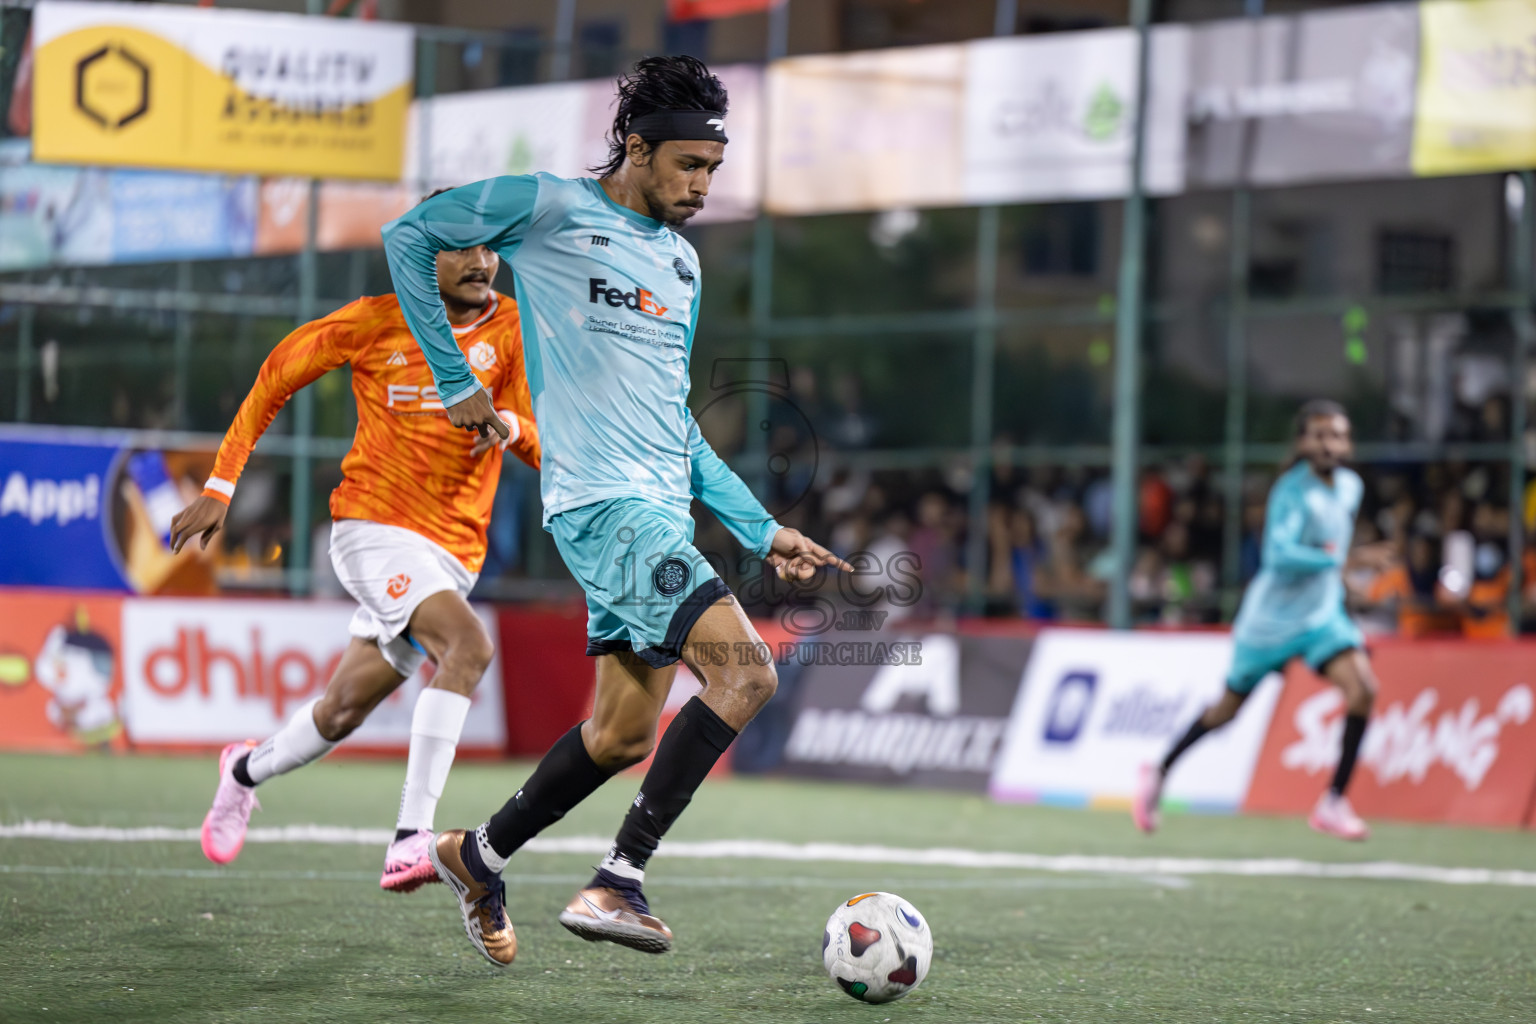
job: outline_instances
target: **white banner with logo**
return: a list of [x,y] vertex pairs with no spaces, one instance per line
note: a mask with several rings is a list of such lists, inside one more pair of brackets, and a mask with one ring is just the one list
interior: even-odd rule
[[[975,41],[967,46],[964,127],[964,193],[968,202],[1002,202],[1115,197],[1128,194],[1134,138],[1139,43],[1134,29],[1112,30]],[[1161,27],[1153,34],[1144,161],[1145,187],[1154,194],[1169,194],[1182,189],[1188,34],[1181,26]]]
[[[284,724],[295,709],[322,694],[350,639],[348,628],[355,606],[341,602],[139,599],[124,601],[122,615],[123,721],[134,743],[210,745],[268,736]],[[347,742],[373,748],[407,748],[415,702],[431,670],[430,664],[382,702]],[[474,694],[459,749],[500,752],[506,744],[498,654]],[[497,634],[493,612],[477,609],[490,637]]]
[[[1024,682],[990,786],[994,799],[1079,805],[1125,803],[1132,796],[1140,766],[1159,760],[1202,709],[1221,694],[1231,659],[1231,639],[1225,634],[1120,633],[1086,630],[1046,630],[1038,637],[1025,670]],[[1208,810],[1237,810],[1246,795],[1280,690],[1271,680],[1258,688],[1233,723],[1205,737],[1181,759],[1171,776],[1165,795],[1170,802]]]

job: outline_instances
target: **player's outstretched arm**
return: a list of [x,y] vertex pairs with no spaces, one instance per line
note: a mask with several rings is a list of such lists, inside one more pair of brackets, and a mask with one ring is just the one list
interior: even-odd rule
[[517,243],[532,221],[539,185],[535,176],[504,176],[455,188],[426,200],[382,229],[385,252],[400,305],[412,333],[424,353],[451,424],[476,431],[484,438],[492,431],[505,440],[510,433],[454,339],[437,283],[436,253],[485,245],[500,252]]
[[1281,572],[1300,573],[1317,572],[1336,568],[1344,563],[1345,553],[1302,543],[1301,537],[1307,519],[1301,497],[1282,484],[1276,485],[1271,495],[1267,511],[1261,562],[1265,568]]
[[850,565],[794,529],[782,527],[764,508],[741,479],[718,455],[703,436],[690,411],[688,419],[692,493],[731,531],[738,541],[768,562],[783,579],[807,579],[821,566],[830,566],[852,572]]
[[202,494],[173,518],[170,543],[172,553],[179,553],[188,541],[201,535],[203,548],[222,527],[235,486],[256,443],[292,395],[349,359],[367,317],[360,300],[316,321],[301,326],[279,342],[264,361],[253,386],[242,403],[218,450],[214,468]]
[[805,537],[800,531],[792,528],[780,528],[774,536],[771,548],[765,559],[782,579],[797,580],[809,579],[819,568],[828,566],[852,573],[853,567],[826,548]]

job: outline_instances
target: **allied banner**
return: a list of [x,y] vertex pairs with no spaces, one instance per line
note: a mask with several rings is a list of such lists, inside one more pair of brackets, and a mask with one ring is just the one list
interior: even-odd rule
[[269,13],[147,4],[90,3],[41,0],[34,12],[34,159],[45,162],[147,166],[254,173],[394,180],[400,177],[407,110],[412,94],[413,38],[408,26]]
[[1530,38],[1536,34],[1536,8],[1522,0],[1429,0],[1419,6],[1424,43],[1418,84],[1413,169],[1419,175],[1454,174],[1529,167],[1536,163],[1536,75],[1531,72]]
[[[1518,826],[1526,820],[1536,785],[1536,646],[1524,643],[1399,640],[1373,644],[1373,662],[1382,685],[1348,795],[1361,816],[1482,825]],[[1345,711],[1340,693],[1303,670],[1293,668],[1266,741],[1244,809],[1262,812],[1305,813],[1331,779],[1338,758]]]
[[[796,705],[779,769],[789,774],[882,783],[985,790],[996,763],[1032,640],[1028,637],[970,636],[945,633],[906,635],[886,630],[859,639],[870,641],[856,646],[841,634],[836,645],[818,640],[806,641],[810,660],[795,680]],[[795,648],[779,670],[782,676],[791,671],[801,652]]]
[[967,46],[957,44],[790,58],[770,64],[767,77],[768,104],[766,205],[771,212],[785,215],[923,205],[955,205],[963,202],[964,104]]
[[[1071,805],[1128,804],[1141,766],[1156,762],[1202,710],[1221,695],[1231,659],[1231,638],[1224,634],[1120,633],[1090,630],[1044,630],[1035,642],[990,791],[999,800]],[[1242,805],[1279,691],[1267,682],[1251,697],[1236,720],[1191,749],[1171,775],[1165,794],[1169,805],[1231,812]]]
[[1410,176],[1414,125],[1414,97],[1419,55],[1419,12],[1416,4],[1388,3],[1356,8],[1210,23],[1194,27],[1190,33],[1188,125],[1186,163],[1190,188],[1285,184],[1329,180]]
[[[965,64],[963,199],[970,203],[1105,198],[1128,194],[1134,140],[1139,47],[1134,29],[1113,30],[980,40],[967,45]],[[1153,33],[1143,169],[1146,190],[1157,195],[1178,192],[1183,184],[1185,74],[1188,66],[1188,29],[1165,25]]]
[[[344,602],[130,599],[122,604],[122,719],[134,744],[211,746],[269,735],[283,725],[296,708],[321,695],[349,642],[348,626],[356,606]],[[382,702],[347,742],[354,747],[403,750],[408,746],[415,700],[429,676],[430,664]],[[459,750],[499,754],[505,742],[499,654],[474,692]],[[495,615],[485,609],[478,612],[490,636],[496,633]]]

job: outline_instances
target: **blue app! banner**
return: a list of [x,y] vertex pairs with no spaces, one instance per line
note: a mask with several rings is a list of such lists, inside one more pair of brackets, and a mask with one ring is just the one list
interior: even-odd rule
[[0,585],[50,586],[118,590],[129,590],[112,530],[112,488],[122,447],[108,443],[60,443],[0,436]]
[[253,252],[257,214],[258,187],[255,177],[131,170],[112,170],[110,182],[112,213],[112,256],[115,261],[240,257]]

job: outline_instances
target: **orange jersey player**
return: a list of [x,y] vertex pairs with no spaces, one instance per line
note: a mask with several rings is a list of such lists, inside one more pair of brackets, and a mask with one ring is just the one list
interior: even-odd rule
[[363,298],[290,334],[268,356],[224,440],[205,491],[172,522],[172,549],[201,534],[204,545],[221,527],[241,472],[256,442],[291,395],[333,369],[350,364],[359,417],[354,444],[342,462],[343,481],[332,494],[331,558],[340,582],[360,604],[350,626],[351,640],[323,696],[300,708],[271,738],[228,745],[221,755],[217,793],[202,829],[203,851],[215,863],[230,863],[242,848],[258,783],[318,759],[359,726],[376,705],[430,658],[438,669],[415,705],[405,783],[394,840],[386,853],[381,888],[404,893],[437,879],[427,853],[438,798],[446,781],[473,691],[493,657],[492,641],[466,599],[486,556],[486,532],[505,450],[537,469],[541,453],[525,374],[517,305],[491,289],[499,258],[480,246],[438,255],[437,280],[460,349],[500,415],[504,431],[474,439],[450,424],[423,355],[413,340],[394,295]]

